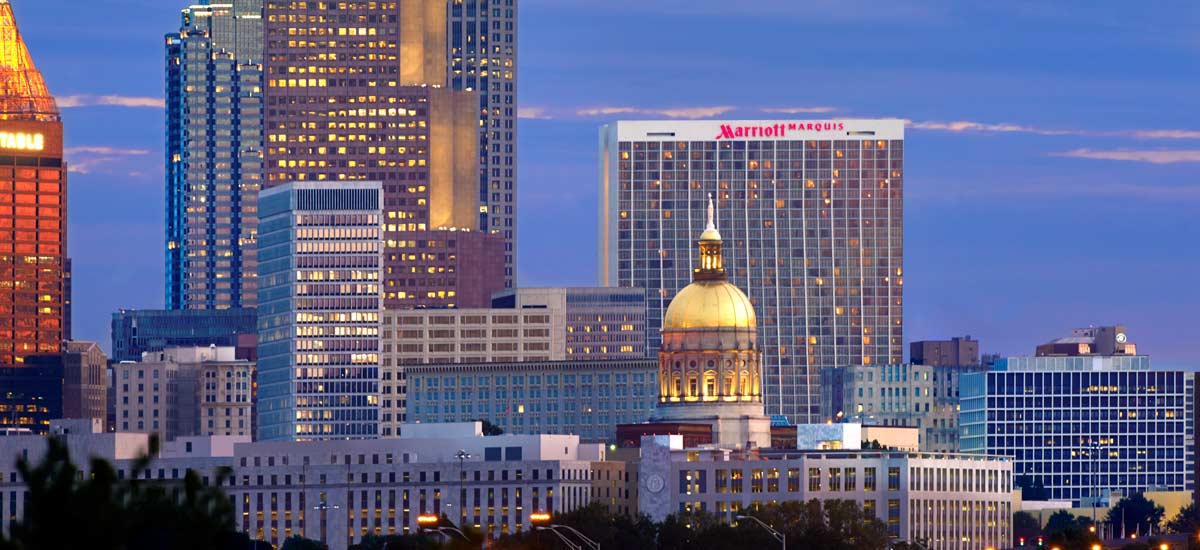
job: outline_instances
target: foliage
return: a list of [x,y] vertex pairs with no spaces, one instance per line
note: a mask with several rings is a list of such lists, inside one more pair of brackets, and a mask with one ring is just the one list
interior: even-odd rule
[[1175,533],[1184,533],[1190,535],[1200,532],[1200,507],[1198,507],[1196,502],[1192,502],[1180,510],[1178,514],[1164,525],[1168,531]]
[[299,535],[294,535],[285,540],[281,546],[281,550],[328,550],[328,546],[323,542],[303,537]]
[[134,462],[129,479],[121,479],[112,465],[102,459],[92,459],[87,476],[72,462],[68,448],[60,439],[47,438],[47,452],[36,465],[23,456],[17,463],[17,469],[28,491],[28,502],[23,519],[13,524],[9,539],[0,536],[0,550],[37,550],[57,548],[87,548],[91,550],[153,550],[163,548],[182,550],[245,549],[252,546],[247,536],[236,533],[232,503],[220,488],[229,477],[228,470],[220,470],[209,485],[195,472],[189,470],[181,482],[139,479],[138,475],[150,468],[151,456],[158,452],[158,439],[152,437],[148,454]]
[[[1159,531],[1165,511],[1163,507],[1146,499],[1144,495],[1139,493],[1123,499],[1110,509],[1105,522],[1114,525],[1117,533],[1138,534],[1146,534]],[[1122,523],[1124,528],[1122,532]]]
[[1039,520],[1034,516],[1027,512],[1016,512],[1013,517],[1013,546],[1017,546],[1017,541],[1023,537],[1027,541],[1034,540],[1043,533]]
[[[775,549],[780,544],[763,528],[751,520],[742,520],[735,526],[728,523],[720,516],[702,511],[672,515],[657,525],[645,517],[634,518],[609,512],[604,506],[595,504],[556,518],[555,524],[572,526],[600,544],[601,548],[616,548],[622,550],[741,550],[746,548]],[[867,517],[854,502],[844,501],[814,502],[788,502],[763,506],[757,510],[744,511],[785,534],[791,548],[820,548],[824,550],[882,550],[888,547],[889,540],[885,525],[874,517]],[[535,531],[506,536],[498,540],[494,545],[497,550],[547,550],[563,547],[555,535],[544,531]]]
[[[1045,542],[1048,547],[1059,547],[1065,550],[1089,550],[1096,541],[1096,535],[1089,530],[1092,525],[1091,519],[1086,517],[1073,515],[1065,510],[1059,510],[1050,516],[1047,521],[1043,532],[1045,536]],[[1031,543],[1027,541],[1027,546]]]
[[506,432],[502,428],[486,419],[476,419],[475,421],[482,423],[483,436],[497,436],[502,435]]

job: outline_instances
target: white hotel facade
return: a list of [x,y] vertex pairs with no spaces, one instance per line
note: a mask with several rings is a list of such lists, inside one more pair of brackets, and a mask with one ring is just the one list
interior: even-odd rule
[[618,121],[600,129],[599,279],[601,285],[643,287],[647,292],[647,347],[657,349],[662,318],[671,297],[690,282],[696,259],[693,237],[703,228],[706,196],[713,194],[717,200],[717,226],[727,244],[726,263],[731,281],[745,291],[759,313],[759,343],[763,352],[764,399],[768,415],[784,414],[794,424],[820,421],[819,369],[869,364],[899,364],[903,359],[903,120],[846,120],[818,121],[780,120],[746,121]]

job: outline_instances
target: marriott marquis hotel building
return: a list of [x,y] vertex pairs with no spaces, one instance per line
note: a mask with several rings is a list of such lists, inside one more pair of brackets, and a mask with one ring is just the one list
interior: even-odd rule
[[619,121],[601,128],[599,261],[601,285],[647,288],[647,345],[658,349],[661,320],[671,297],[691,281],[695,260],[694,235],[703,228],[707,194],[717,198],[717,227],[728,244],[725,262],[732,281],[744,290],[760,313],[758,331],[762,353],[766,413],[781,414],[798,423],[820,421],[819,369],[867,364],[894,364],[902,362],[903,192],[903,120],[779,121]]

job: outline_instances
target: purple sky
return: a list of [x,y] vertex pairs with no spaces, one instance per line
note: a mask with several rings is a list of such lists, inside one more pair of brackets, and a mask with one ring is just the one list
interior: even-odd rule
[[[1034,1],[703,0],[521,0],[519,281],[523,285],[593,285],[596,281],[597,128],[616,118],[695,117],[797,119],[889,116],[912,120],[906,145],[906,336],[912,340],[972,334],[986,351],[1028,355],[1036,345],[1083,325],[1126,323],[1132,340],[1160,366],[1200,366],[1186,331],[1200,302],[1200,219],[1200,5],[1193,1],[1157,1],[1151,9],[1120,1]],[[180,2],[164,0],[12,0],[23,34],[64,111],[70,162],[70,249],[75,262],[75,337],[99,340],[107,350],[109,314],[117,308],[163,306],[162,35],[177,27]]]

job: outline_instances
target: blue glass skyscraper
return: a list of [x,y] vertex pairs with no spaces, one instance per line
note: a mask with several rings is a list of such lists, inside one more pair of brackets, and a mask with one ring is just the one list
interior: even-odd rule
[[183,10],[180,31],[166,35],[166,303],[168,309],[219,309],[255,306],[256,300],[257,195],[262,174],[262,0],[230,0],[220,3],[203,0]]

